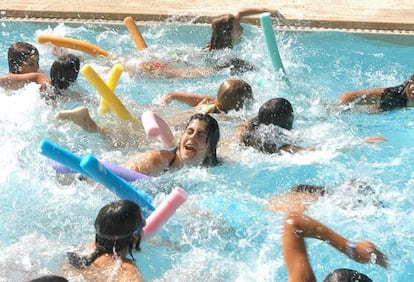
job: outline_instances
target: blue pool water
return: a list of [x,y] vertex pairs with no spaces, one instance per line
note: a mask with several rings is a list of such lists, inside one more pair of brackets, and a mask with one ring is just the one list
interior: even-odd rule
[[[285,97],[292,102],[295,112],[294,133],[302,145],[315,146],[317,151],[293,155],[269,156],[234,145],[221,147],[219,153],[225,164],[210,169],[186,168],[136,185],[153,196],[155,206],[178,184],[189,193],[189,198],[159,234],[143,244],[142,251],[134,255],[147,281],[285,281],[287,276],[281,252],[280,237],[282,215],[263,210],[269,199],[299,183],[325,185],[332,193],[314,204],[307,213],[354,241],[369,239],[390,257],[390,270],[356,263],[319,241],[308,240],[309,257],[318,280],[322,280],[332,269],[345,267],[356,269],[368,275],[375,281],[410,281],[414,280],[413,241],[414,165],[412,161],[414,132],[413,109],[407,109],[378,114],[336,111],[334,106],[341,92],[354,89],[398,85],[413,73],[414,36],[359,34],[330,31],[318,32],[278,31],[276,35],[290,86],[273,72],[260,27],[245,26],[244,39],[231,53],[255,63],[257,71],[244,74],[240,77],[252,85],[257,104],[242,113],[232,115],[244,118],[252,117],[261,103],[275,96]],[[59,273],[67,251],[94,238],[93,222],[100,207],[117,197],[100,185],[79,180],[71,176],[58,177],[38,149],[40,142],[45,138],[80,155],[91,153],[103,160],[121,164],[132,153],[162,146],[157,141],[146,142],[141,135],[125,141],[122,136],[108,140],[98,135],[86,133],[73,124],[55,121],[54,116],[57,110],[86,104],[98,122],[104,126],[130,128],[115,117],[101,117],[97,116],[98,95],[81,74],[73,90],[83,92],[85,99],[65,102],[55,107],[48,106],[39,98],[37,86],[31,84],[11,95],[0,88],[0,138],[1,142],[0,209],[2,231],[0,235],[0,281],[22,281],[48,273]],[[36,44],[40,52],[42,70],[46,72],[55,58],[48,46],[37,44],[37,36],[42,33],[71,37],[89,41],[117,55],[139,61],[155,57],[201,64],[205,55],[201,50],[209,38],[210,27],[205,25],[157,24],[139,27],[150,48],[141,52],[137,51],[125,27],[116,25],[0,21],[0,73],[7,73],[7,47],[15,41],[27,41]],[[155,105],[161,95],[173,90],[214,95],[221,81],[230,76],[225,70],[209,78],[179,80],[133,77],[123,74],[116,89],[117,95],[137,117],[149,106],[169,116],[188,108],[175,103],[169,110]],[[109,61],[82,54],[82,64],[89,63],[105,78],[112,65]],[[351,182],[352,178],[365,181],[373,187],[374,195],[360,196]],[[388,141],[367,146],[362,141],[365,136],[383,135]],[[222,139],[228,139],[235,124],[230,121],[221,121]]]

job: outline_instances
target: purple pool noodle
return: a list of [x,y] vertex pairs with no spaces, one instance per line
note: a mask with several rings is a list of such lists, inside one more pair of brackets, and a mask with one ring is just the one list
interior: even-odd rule
[[[150,177],[144,174],[139,173],[125,168],[121,166],[105,162],[101,162],[105,165],[105,167],[109,169],[115,174],[125,180],[125,181],[132,182],[143,179],[149,179]],[[51,164],[55,171],[60,174],[76,173],[75,171],[60,163],[55,161],[51,161]]]

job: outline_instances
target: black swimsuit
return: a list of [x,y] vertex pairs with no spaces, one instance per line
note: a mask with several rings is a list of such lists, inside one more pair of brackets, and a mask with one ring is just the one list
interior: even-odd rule
[[407,95],[403,93],[404,88],[406,87],[407,83],[405,83],[398,86],[388,88],[384,89],[381,95],[380,101],[379,108],[382,111],[389,111],[396,108],[400,108],[407,107],[408,101]]
[[175,148],[170,151],[174,153],[174,156],[169,163],[169,169],[175,161],[176,159],[176,155],[177,157],[176,153],[178,149],[176,146]]

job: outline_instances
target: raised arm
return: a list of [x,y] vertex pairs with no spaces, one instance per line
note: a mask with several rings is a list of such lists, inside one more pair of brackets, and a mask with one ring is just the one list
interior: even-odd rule
[[352,242],[327,227],[321,223],[301,213],[296,213],[292,212],[287,214],[284,225],[282,240],[283,255],[287,268],[289,279],[288,281],[316,281],[315,277],[308,259],[304,238],[309,237],[318,239],[326,242],[334,247],[338,250],[354,260],[361,263],[368,263],[373,261],[382,267],[387,268],[387,259],[385,255],[375,247],[373,243],[366,241]]
[[32,73],[18,74],[10,73],[0,77],[0,86],[6,88],[15,90],[24,87],[24,85],[30,83],[30,82],[34,82],[40,85],[41,85],[41,89],[45,89],[48,83],[49,85],[50,81],[50,80],[45,74],[41,73]]
[[234,16],[239,19],[243,17],[259,14],[266,12],[270,13],[272,15],[283,18],[283,17],[279,12],[277,9],[263,8],[246,8],[242,9]]
[[374,88],[372,89],[367,89],[352,91],[346,92],[342,94],[341,95],[339,99],[338,105],[343,105],[357,100],[358,98],[358,104],[364,104],[368,105],[371,104],[375,104],[379,99],[382,93],[385,88]]
[[168,104],[175,100],[189,105],[193,107],[197,106],[198,105],[202,102],[209,103],[207,102],[214,103],[216,99],[210,96],[209,96],[192,93],[175,92],[171,92],[164,95],[161,99],[161,103],[164,104]]

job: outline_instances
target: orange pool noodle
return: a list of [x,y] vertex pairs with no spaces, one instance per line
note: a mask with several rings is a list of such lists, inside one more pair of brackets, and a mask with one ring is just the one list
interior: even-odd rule
[[135,23],[132,17],[128,17],[124,18],[124,23],[126,26],[131,35],[136,46],[139,50],[143,50],[143,49],[147,48],[147,46],[143,37]]
[[97,46],[87,42],[80,40],[60,36],[46,35],[38,35],[38,43],[51,43],[59,47],[63,47],[78,50],[89,54],[95,57],[100,55],[106,57],[111,56],[111,53]]

